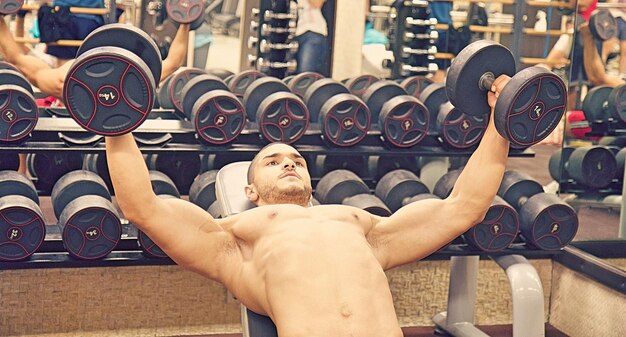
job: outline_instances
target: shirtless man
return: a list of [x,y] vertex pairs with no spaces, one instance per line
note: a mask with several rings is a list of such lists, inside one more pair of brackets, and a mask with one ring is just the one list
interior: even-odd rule
[[[39,58],[25,53],[24,49],[15,41],[5,21],[3,16],[0,15],[0,50],[5,57],[6,61],[16,66],[26,77],[30,83],[38,88],[42,92],[47,95],[62,98],[64,80],[72,62],[66,62],[61,66],[54,68]],[[185,60],[187,50],[189,31],[189,24],[181,24],[172,43],[167,57],[162,63],[162,71],[160,79],[154,79],[160,82],[179,68]]]
[[[280,337],[321,337],[332,336],[403,337],[396,315],[385,270],[424,258],[454,239],[483,219],[496,193],[505,169],[509,145],[497,132],[492,118],[480,144],[469,160],[450,196],[444,200],[424,200],[405,206],[386,219],[356,208],[342,205],[324,205],[306,208],[312,189],[306,162],[293,147],[282,144],[273,144],[262,149],[252,162],[245,194],[258,207],[223,219],[215,219],[202,209],[181,199],[160,199],[153,193],[145,162],[131,134],[106,138],[106,154],[117,200],[126,218],[147,234],[179,265],[221,283],[247,307],[272,319]],[[501,76],[494,83],[494,90],[499,93],[508,81],[509,77]],[[498,94],[489,93],[489,104],[494,107]]]

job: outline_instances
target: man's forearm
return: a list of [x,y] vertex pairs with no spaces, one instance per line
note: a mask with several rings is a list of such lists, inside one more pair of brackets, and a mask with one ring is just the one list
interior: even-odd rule
[[186,55],[188,47],[189,37],[189,24],[181,24],[173,40],[169,50],[168,55],[164,61],[163,59],[161,79],[158,81],[160,82],[164,80],[164,79],[178,69],[182,65],[185,60]]
[[120,136],[106,138],[106,151],[108,166],[111,178],[115,191],[116,199],[126,218],[131,219],[143,218],[146,215],[142,212],[149,212],[149,206],[156,197],[152,189],[148,170],[142,155],[131,133]]

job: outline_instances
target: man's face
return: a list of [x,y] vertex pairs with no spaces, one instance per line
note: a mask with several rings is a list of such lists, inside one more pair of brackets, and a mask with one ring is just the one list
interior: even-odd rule
[[288,203],[306,206],[310,200],[312,189],[310,177],[305,160],[293,147],[283,144],[277,144],[266,147],[258,154],[254,169],[254,180],[252,184],[259,198],[256,202],[259,205]]

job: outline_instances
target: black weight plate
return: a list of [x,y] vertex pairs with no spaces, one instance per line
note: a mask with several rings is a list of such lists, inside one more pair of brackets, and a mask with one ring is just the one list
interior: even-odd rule
[[201,96],[213,90],[222,90],[229,91],[228,86],[218,77],[208,74],[203,74],[194,77],[185,84],[180,93],[182,100],[182,110],[187,118],[191,120],[193,113],[193,106]]
[[495,252],[503,250],[509,247],[515,239],[519,230],[519,216],[516,210],[514,209],[500,197],[495,196],[494,200],[486,214],[484,219],[477,225],[471,228],[462,235],[466,243],[477,250],[489,252]]
[[1,0],[0,3],[0,15],[10,15],[15,14],[20,10],[24,3],[24,0]]
[[569,175],[577,182],[586,186],[594,188],[600,188],[608,186],[616,175],[617,169],[617,163],[615,157],[611,151],[605,147],[601,146],[586,146],[577,148],[572,152],[568,160],[566,169]]
[[433,188],[433,194],[443,199],[447,198],[450,194],[456,182],[462,171],[460,168],[456,170],[452,170],[445,174],[438,180]]
[[373,178],[375,181],[379,181],[383,176],[392,171],[402,169],[415,173],[419,173],[419,167],[417,157],[404,155],[382,156],[377,156],[369,156],[368,163],[369,176]]
[[467,149],[479,143],[486,129],[488,121],[488,115],[469,115],[456,108],[449,102],[442,104],[437,117],[437,130],[444,144],[452,148],[459,149]]
[[221,79],[226,83],[227,83],[227,79],[234,77],[234,73],[226,69],[220,68],[212,68],[207,70],[208,74],[216,76]]
[[206,172],[210,170],[216,170],[220,169],[226,165],[231,163],[243,161],[252,161],[256,153],[240,152],[234,152],[219,152],[214,154],[206,155],[201,155],[201,171]]
[[22,175],[14,171],[6,170],[4,171],[0,171],[0,197],[3,197],[11,195],[20,195],[26,197],[31,200],[37,204],[39,203],[39,199],[36,188],[31,181]]
[[613,89],[612,87],[604,85],[605,86],[597,86],[589,90],[585,97],[583,101],[583,112],[585,116],[586,120],[592,122],[597,120],[606,122],[611,115],[608,109],[608,101],[610,96]]
[[0,171],[7,170],[11,170],[15,171],[19,168],[20,160],[19,155],[16,153],[0,153]]
[[200,75],[206,75],[206,72],[204,70],[195,68],[189,68],[176,72],[172,78],[169,82],[168,88],[168,92],[169,98],[174,108],[181,112],[185,112],[183,105],[183,89],[188,82],[192,79]]
[[218,170],[212,170],[203,173],[197,176],[194,180],[190,188],[189,195],[189,201],[195,204],[205,210],[208,210],[211,205],[216,201],[215,186],[216,177]]
[[15,143],[23,140],[30,135],[37,123],[38,119],[38,110],[35,99],[28,91],[17,85],[0,85],[0,142],[9,143]]
[[314,165],[309,165],[309,169],[314,176],[322,176],[332,171],[341,169],[350,171],[359,176],[366,174],[367,162],[367,157],[358,155],[343,154],[341,155],[317,155],[315,158]]
[[282,92],[289,92],[289,88],[283,82],[276,78],[272,77],[264,77],[256,80],[249,85],[245,91],[243,101],[248,119],[251,121],[256,121],[257,113],[262,102],[269,96],[275,93]]
[[433,194],[427,193],[423,193],[403,200],[402,206],[405,206],[414,202],[415,202],[428,199],[441,199],[441,198]]
[[345,80],[345,85],[349,90],[353,94],[363,99],[363,95],[368,88],[380,79],[372,75],[364,74],[366,75],[362,75],[352,78]]
[[624,181],[625,162],[626,158],[626,148],[622,148],[615,155],[616,163],[617,167],[616,172],[616,178],[621,181]]
[[200,159],[198,153],[186,152],[161,152],[163,153],[149,155],[146,160],[149,169],[159,171],[165,174],[172,179],[181,194],[186,195],[193,180],[198,174],[200,170]]
[[96,195],[85,195],[73,200],[68,204],[60,215],[58,223],[62,232],[62,240],[65,248],[73,257],[92,260],[102,258],[111,252],[119,242],[121,237],[121,225],[120,218],[111,201]]
[[407,95],[406,90],[396,83],[388,80],[383,80],[374,83],[368,87],[362,97],[371,111],[373,120],[377,120],[385,103],[397,96],[403,95]]
[[37,177],[36,184],[38,189],[47,193],[51,193],[52,188],[57,181],[65,174],[72,171],[82,169],[83,157],[81,153],[77,152],[48,151],[30,154],[27,159],[28,164],[32,170],[32,173]]
[[498,190],[497,195],[501,197],[509,204],[518,210],[522,207],[531,196],[543,192],[543,187],[537,182],[531,178],[528,174],[519,171],[509,170],[504,173],[503,178]]
[[105,183],[98,175],[93,172],[85,170],[75,170],[64,175],[57,181],[53,187],[51,195],[54,213],[58,218],[69,203],[82,196],[89,195],[99,196],[111,201],[111,196]]
[[21,73],[21,71],[16,67],[12,64],[4,61],[0,61],[0,70],[11,70]]
[[153,170],[149,170],[149,175],[151,183],[152,188],[155,194],[159,196],[164,195],[172,196],[180,199],[180,194],[174,183],[168,176],[161,172]]
[[39,248],[43,241],[45,236],[45,221],[39,206],[30,199],[26,197],[18,195],[12,195],[0,198],[0,261],[13,261],[26,259],[34,253]]
[[362,100],[351,94],[337,94],[326,101],[321,108],[320,115],[320,126],[325,139],[335,145],[343,147],[348,146],[353,146],[362,140],[367,134],[371,127],[370,114],[369,110]]
[[266,97],[258,108],[256,118],[261,132],[265,139],[271,142],[281,142],[290,144],[300,139],[305,133],[308,127],[309,121],[309,113],[306,106],[299,97],[292,93],[288,92],[276,92]]
[[113,194],[114,190],[108,169],[108,165],[106,155],[93,153],[83,155],[83,169],[90,171],[96,174],[103,179],[109,191]]
[[314,82],[320,79],[324,78],[324,76],[318,73],[314,72],[305,72],[295,75],[288,81],[283,80],[284,83],[287,84],[290,90],[301,98],[304,98],[307,90]]
[[549,160],[549,172],[551,176],[555,181],[559,182],[566,181],[571,178],[567,172],[567,163],[571,154],[576,148],[566,146],[562,148],[555,151],[551,156]]
[[282,79],[282,80],[285,84],[289,86],[290,81],[296,76],[294,75],[290,75]]
[[142,231],[138,230],[137,236],[139,245],[142,250],[146,256],[156,258],[168,258],[167,254],[151,239]]
[[505,47],[495,42],[487,40],[480,40],[470,44],[462,50],[452,61],[446,79],[446,88],[447,96],[454,106],[469,114],[476,115],[480,115],[491,112],[487,99],[487,92],[482,89],[479,85],[480,79],[485,73],[490,72],[494,74],[494,80],[503,74],[510,76],[515,75],[515,60],[511,52]]
[[172,109],[173,105],[170,99],[169,92],[169,84],[171,79],[173,78],[174,74],[173,74],[169,76],[163,81],[162,81],[157,89],[156,94],[157,100],[161,109]]
[[195,21],[204,16],[205,5],[202,0],[166,0],[165,5],[167,14],[170,19],[175,22],[185,24],[191,23]]
[[612,16],[608,10],[597,10],[594,14],[590,16],[589,23],[589,27],[590,31],[596,39],[603,41],[610,39],[616,36],[618,31],[618,25],[616,19]]
[[209,144],[219,145],[229,143],[236,139],[243,130],[245,126],[246,116],[243,105],[239,99],[233,94],[224,90],[215,90],[206,93],[197,100],[192,109],[193,114],[191,120],[200,140]]
[[309,111],[309,117],[311,122],[315,123],[320,121],[320,115],[322,106],[332,97],[339,94],[349,94],[350,92],[344,85],[333,79],[325,78],[323,79],[319,79],[309,86],[304,96],[304,103],[305,101]]
[[369,194],[369,187],[354,173],[348,170],[338,169],[330,172],[323,176],[318,183],[315,190],[315,198],[323,204],[341,204],[344,199],[348,197],[360,194]]
[[392,98],[384,103],[378,117],[378,124],[386,142],[390,142],[393,146],[404,148],[414,146],[424,139],[428,132],[429,126],[431,122],[427,108],[415,97],[408,95],[401,95]]
[[527,202],[522,208],[519,213],[520,219],[520,231],[526,243],[538,248],[545,250],[558,250],[570,243],[575,236],[578,228],[578,218],[574,209],[554,194],[540,193],[529,198]]
[[247,70],[235,75],[229,82],[229,88],[236,96],[242,100],[247,89],[253,82],[262,77],[266,77],[265,74],[256,70]]
[[33,89],[31,85],[24,76],[18,71],[7,69],[0,69],[0,84],[5,84],[16,85],[21,87],[25,89],[32,95],[34,95]]
[[400,82],[400,85],[406,90],[408,94],[413,96],[417,98],[420,98],[421,93],[429,86],[434,83],[431,79],[424,76],[412,76],[406,78]]
[[68,111],[74,120],[82,127],[91,132],[106,136],[113,136],[128,133],[140,126],[150,113],[154,102],[155,81],[145,63],[134,54],[116,47],[101,47],[82,54],[72,65],[65,80],[63,91],[64,100]]
[[387,217],[393,213],[389,209],[380,199],[373,195],[369,194],[359,194],[357,195],[351,196],[344,199],[342,203],[345,205],[352,206],[366,211],[370,213],[378,216]]
[[162,63],[161,62],[162,58],[158,47],[153,39],[146,33],[142,30],[131,25],[118,23],[114,23],[101,26],[90,33],[84,40],[77,52],[76,58],[88,51],[103,46],[120,48],[135,54],[147,65],[152,75],[153,81],[160,82],[161,78]]
[[[496,103],[494,120],[496,128],[501,135],[509,140],[513,144],[521,146],[529,146],[539,142],[548,136],[558,125],[565,111],[567,100],[567,92],[563,80],[558,76],[542,67],[535,66],[523,69],[514,76],[502,91]],[[458,107],[467,113],[465,109]]]
[[414,196],[430,192],[427,186],[421,182],[417,176],[413,172],[402,169],[397,169],[384,175],[377,184],[375,190],[375,195],[381,199],[389,208],[393,212],[394,212],[401,208],[404,204],[405,199],[408,199]]
[[449,102],[446,93],[446,88],[444,84],[437,83],[431,85],[424,89],[420,95],[419,99],[427,108],[429,113],[430,119],[434,123],[430,123],[429,132],[431,134],[439,134],[439,130],[435,121],[437,121],[440,108],[444,103]]
[[626,84],[622,84],[612,89],[607,101],[607,109],[611,115],[617,120],[626,123]]

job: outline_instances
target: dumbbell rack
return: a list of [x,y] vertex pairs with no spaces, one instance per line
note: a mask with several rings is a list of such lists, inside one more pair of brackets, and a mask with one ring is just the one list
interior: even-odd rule
[[253,18],[250,25],[250,36],[248,40],[248,47],[255,51],[247,55],[250,65],[263,72],[273,77],[282,78],[286,77],[288,73],[295,71],[296,64],[294,59],[294,55],[298,46],[294,39],[295,35],[297,15],[297,10],[294,3],[290,0],[261,0],[259,4],[259,8],[252,8]]
[[437,41],[438,35],[434,28],[437,23],[437,19],[428,19],[428,1],[418,0],[405,0],[395,13],[395,17],[389,33],[390,48],[393,53],[394,61],[387,60],[384,65],[391,69],[391,74],[392,78],[406,77],[416,75],[425,75],[433,72],[437,70],[437,66],[433,63],[437,49],[435,45]]

